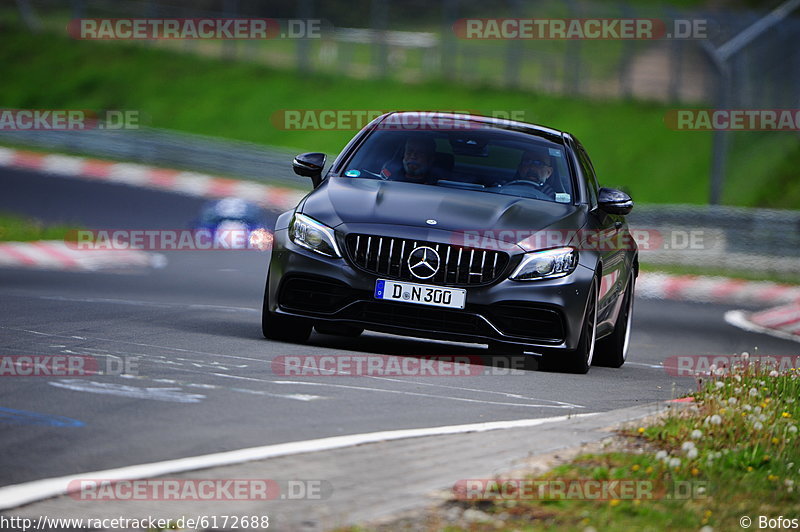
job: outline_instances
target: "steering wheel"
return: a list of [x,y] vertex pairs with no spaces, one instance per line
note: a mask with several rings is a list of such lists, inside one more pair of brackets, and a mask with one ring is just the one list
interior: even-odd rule
[[508,182],[501,185],[501,189],[507,186],[516,185],[526,185],[534,187],[533,192],[535,192],[533,199],[542,199],[550,201],[554,200],[549,196],[540,190],[538,186],[534,183],[530,181],[526,180],[514,180],[509,182]]
[[539,188],[538,185],[537,185],[530,181],[526,180],[515,180],[508,182],[501,185],[502,186],[516,185],[520,184],[532,186]]

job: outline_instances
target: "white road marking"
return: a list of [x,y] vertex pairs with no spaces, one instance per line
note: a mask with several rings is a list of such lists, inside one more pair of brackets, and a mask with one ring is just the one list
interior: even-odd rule
[[52,386],[67,389],[73,391],[112,395],[137,399],[145,399],[183,403],[198,403],[205,399],[206,395],[185,393],[179,387],[167,388],[156,388],[150,387],[146,388],[110,383],[106,383],[76,379],[61,379],[57,381],[48,382]]
[[[417,396],[466,402],[507,406],[535,407],[546,408],[585,408],[584,406],[569,403],[549,404],[530,404],[490,401],[460,397],[431,394],[424,393],[363,386],[349,385],[329,383],[285,380],[270,380],[224,374],[213,374],[218,376],[251,381],[280,384],[292,384],[310,386],[324,386],[343,389],[352,389],[413,396]],[[529,398],[532,400],[541,401],[541,399]]]
[[119,343],[141,347],[149,347],[159,349],[171,350],[193,354],[198,354],[237,359],[255,361],[264,363],[264,359],[216,353],[212,353],[180,348],[141,343],[127,341],[123,340],[98,337],[80,337],[50,333],[46,333],[32,330],[3,326],[0,326],[0,329],[10,330],[44,336],[58,338],[73,338],[95,340]]
[[[406,379],[402,379],[371,375],[352,375],[360,377],[367,377],[372,379],[393,382],[398,382],[406,384],[410,383],[420,386],[428,386],[456,390],[489,394],[496,394],[513,399],[534,400],[542,401],[539,399],[532,398],[518,394],[491,390],[478,389],[466,387],[452,386],[437,383],[433,383]],[[559,405],[567,407],[584,408],[582,406],[555,400],[543,400]],[[344,376],[352,374],[345,372],[338,372],[335,370],[330,370],[331,373],[337,373]],[[307,368],[308,366],[301,365],[300,368]],[[271,381],[284,383],[283,381]]]
[[235,307],[214,305],[198,304],[187,304],[134,300],[103,298],[88,298],[57,296],[38,296],[39,299],[62,301],[93,303],[103,303],[136,306],[142,306],[158,308],[183,308],[195,310],[210,310],[228,312],[237,312],[260,313],[260,309],[245,307]]
[[[525,399],[540,401],[548,401],[557,404],[525,404],[487,401],[483,401],[475,399],[459,398],[448,396],[444,396],[378,388],[361,387],[366,390],[381,391],[385,393],[399,393],[404,394],[456,400],[460,401],[511,406],[544,407],[553,408],[585,408],[584,406],[560,401],[521,397]],[[265,359],[261,359],[196,351],[178,348],[139,343],[113,339],[94,337],[87,337],[87,339],[114,342],[142,347],[148,347],[171,350],[196,354],[200,354],[254,361],[264,363]],[[483,390],[471,388],[461,388],[433,383],[427,383],[409,380],[400,382],[433,387],[439,387],[490,394],[503,393],[490,390]],[[72,338],[68,336],[46,333],[37,331],[0,326],[0,329],[16,330],[33,334],[62,338]],[[210,373],[214,375],[245,380],[252,378],[225,374]],[[253,379],[259,382],[278,382],[262,379]],[[374,379],[388,379],[384,377],[367,376]],[[184,368],[175,368],[184,371],[188,371]]]
[[6,510],[41,500],[66,494],[71,482],[88,478],[103,478],[119,480],[143,479],[195,470],[229,465],[284,456],[318,452],[380,442],[422,437],[458,434],[530,427],[596,415],[596,412],[577,415],[468,424],[364,433],[276,444],[151,463],[39,480],[0,488],[0,510]]
[[724,316],[726,323],[744,330],[750,332],[766,334],[771,336],[800,343],[800,336],[779,330],[767,328],[756,324],[752,322],[746,317],[747,313],[740,310],[727,311]]
[[649,368],[658,369],[660,370],[664,368],[662,364],[647,364],[649,363],[635,362],[627,361],[626,360],[625,365],[631,365],[645,367]]

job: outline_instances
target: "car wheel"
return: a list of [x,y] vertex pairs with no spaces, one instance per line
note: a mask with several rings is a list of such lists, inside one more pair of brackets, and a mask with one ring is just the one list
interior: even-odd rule
[[312,325],[310,321],[299,318],[278,315],[269,311],[269,274],[268,272],[262,309],[262,334],[266,339],[298,343],[302,343],[307,341],[311,332]]
[[625,294],[622,306],[616,321],[613,333],[597,342],[597,350],[594,361],[594,365],[616,368],[620,367],[625,363],[629,346],[633,306],[634,296],[635,276],[631,274]]
[[568,372],[569,373],[584,374],[588,372],[593,361],[596,339],[596,332],[598,291],[597,282],[593,281],[590,290],[580,337],[577,347],[573,350],[547,353],[543,354],[539,365],[540,369]]
[[330,323],[316,323],[314,327],[317,333],[354,338],[360,336],[365,329],[353,326]]

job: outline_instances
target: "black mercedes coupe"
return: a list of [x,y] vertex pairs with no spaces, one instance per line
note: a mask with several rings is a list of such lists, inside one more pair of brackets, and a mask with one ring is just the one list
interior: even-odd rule
[[263,304],[262,327],[265,338],[295,342],[306,342],[313,327],[322,334],[358,335],[365,329],[409,336],[487,344],[493,354],[532,353],[541,356],[539,367],[585,374],[592,364],[620,368],[627,358],[635,281],[638,270],[638,250],[625,220],[634,203],[623,191],[599,187],[590,158],[578,140],[570,134],[542,126],[486,117],[445,113],[399,112],[382,115],[356,134],[325,172],[326,155],[308,152],[293,159],[295,173],[312,179],[314,189],[298,205],[277,218]]

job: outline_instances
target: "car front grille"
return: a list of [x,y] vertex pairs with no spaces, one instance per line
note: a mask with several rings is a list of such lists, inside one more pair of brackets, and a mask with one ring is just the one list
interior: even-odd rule
[[[508,255],[502,251],[471,248],[455,245],[373,235],[351,234],[346,237],[347,248],[351,262],[360,269],[381,276],[402,280],[451,285],[478,285],[491,283],[498,279],[510,261]],[[437,251],[440,259],[438,271],[431,278],[421,279],[411,274],[408,263],[409,254],[419,246],[427,246]]]

